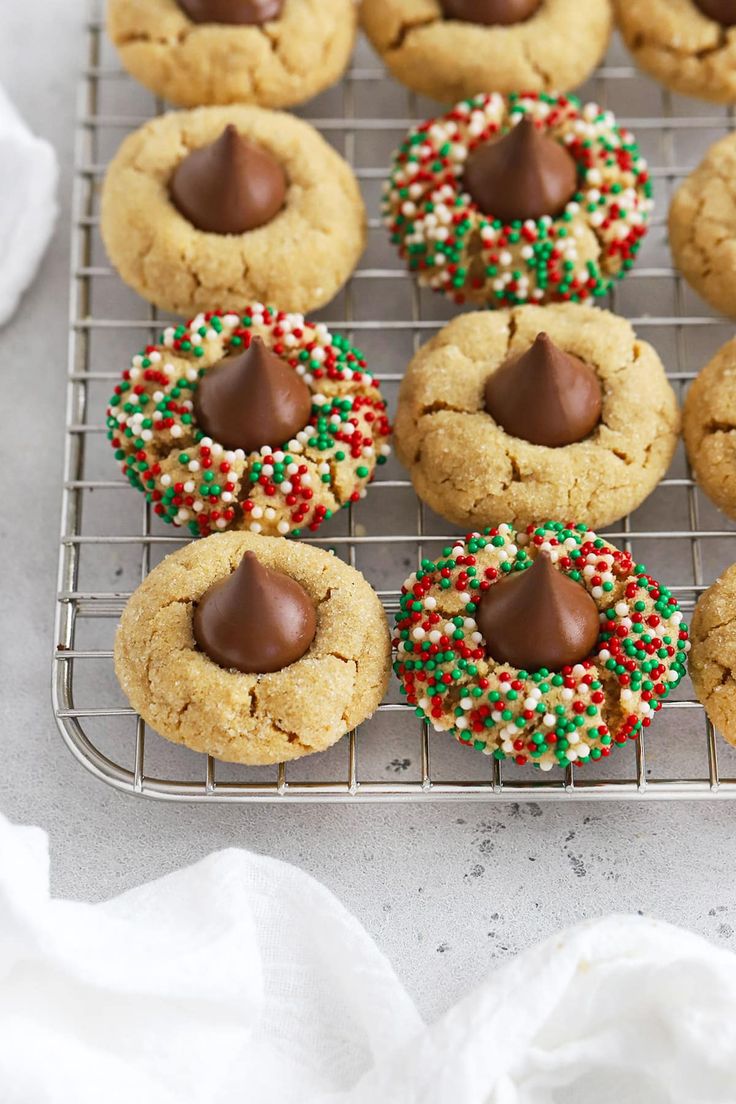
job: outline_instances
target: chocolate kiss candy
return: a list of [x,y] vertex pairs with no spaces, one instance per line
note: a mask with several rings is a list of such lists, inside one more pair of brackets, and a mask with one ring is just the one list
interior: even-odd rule
[[247,454],[265,445],[272,447],[284,445],[308,424],[312,406],[311,392],[305,383],[287,363],[265,346],[260,337],[254,337],[247,351],[237,356],[227,358],[211,368],[199,383],[194,395],[194,412],[199,428],[227,449],[243,449]]
[[279,17],[283,6],[283,0],[178,0],[179,5],[186,15],[195,23],[212,23],[242,25],[259,25]]
[[602,409],[601,387],[597,375],[591,367],[576,357],[559,349],[546,333],[540,333],[527,351],[519,356],[508,359],[487,380],[485,390],[485,409],[507,433],[537,445],[560,447],[584,440],[599,423]]
[[169,190],[172,201],[181,214],[199,230],[221,234],[242,234],[271,221],[284,205],[287,188],[286,176],[282,167],[270,152],[242,137],[234,125],[228,125],[216,142],[189,153],[176,168],[170,180]]
[[261,674],[282,670],[303,656],[309,648],[315,636],[317,620],[315,606],[303,587],[289,576],[264,566],[253,552],[248,551],[232,574],[215,584],[203,595],[194,612],[193,631],[198,646],[219,666],[247,673]]
[[697,7],[708,17],[724,26],[731,26],[736,25],[736,0],[695,0]]
[[483,143],[470,153],[466,164],[463,183],[475,203],[483,213],[506,222],[536,220],[545,215],[554,216],[562,212],[577,190],[577,171],[575,162],[565,148],[552,138],[540,132],[529,118],[524,118],[501,138]]
[[451,19],[484,25],[509,25],[523,22],[535,14],[541,4],[541,0],[441,0],[445,15]]
[[591,654],[599,635],[599,614],[595,603],[584,587],[556,568],[546,553],[540,553],[529,568],[505,578],[490,587],[481,598],[475,618],[480,632],[484,638],[487,654],[495,660],[529,672],[534,672],[543,667],[553,672],[583,660]]

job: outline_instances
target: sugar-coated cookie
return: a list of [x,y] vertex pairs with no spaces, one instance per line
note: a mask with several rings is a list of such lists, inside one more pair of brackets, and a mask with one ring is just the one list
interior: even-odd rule
[[691,625],[692,649],[689,660],[689,671],[695,691],[713,725],[730,744],[736,745],[736,610],[736,564],[734,564],[710,587],[702,594],[696,606]]
[[510,92],[519,87],[534,91],[567,91],[585,81],[606,50],[613,20],[609,0],[587,0],[582,6],[578,0],[455,0],[362,0],[360,15],[362,27],[392,74],[409,88],[441,101],[452,102],[482,92]]
[[181,107],[243,102],[274,108],[292,106],[312,97],[338,80],[348,63],[354,41],[357,18],[354,0],[181,0],[107,0],[107,29],[126,69],[155,94]]
[[683,432],[689,459],[698,483],[719,508],[732,518],[736,518],[736,339],[733,339],[720,349],[691,384],[683,409]]
[[409,470],[417,494],[439,515],[468,528],[509,521],[523,526],[542,516],[578,517],[594,528],[606,525],[636,508],[655,487],[669,466],[678,438],[679,414],[676,398],[655,350],[637,337],[627,320],[586,305],[562,304],[462,314],[449,323],[415,355],[402,381],[395,426],[396,453]]
[[110,259],[124,281],[145,298],[164,309],[189,317],[202,310],[239,310],[251,301],[276,302],[288,309],[302,311],[318,308],[330,300],[350,275],[364,247],[366,216],[358,184],[349,166],[309,124],[293,116],[256,107],[232,106],[173,113],[152,120],[125,139],[107,171],[101,202],[101,232]]
[[729,316],[736,317],[736,208],[732,183],[736,167],[736,135],[729,134],[712,145],[697,168],[685,178],[675,193],[669,211],[669,240],[675,264],[694,289],[712,306]]
[[186,545],[159,564],[138,587],[125,608],[115,641],[115,671],[131,704],[154,730],[169,740],[223,760],[251,764],[277,763],[326,749],[375,710],[384,695],[390,671],[389,629],[378,597],[360,573],[324,550],[299,543],[229,532]]
[[674,91],[720,103],[736,103],[736,10],[730,0],[613,0],[616,20],[623,37],[638,65]]

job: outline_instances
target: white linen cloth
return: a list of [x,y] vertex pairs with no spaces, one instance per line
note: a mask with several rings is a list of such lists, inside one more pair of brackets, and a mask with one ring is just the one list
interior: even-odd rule
[[33,281],[52,234],[58,211],[56,196],[58,179],[58,164],[56,155],[50,144],[31,133],[0,86],[0,229],[0,328],[13,316],[23,293]]
[[234,850],[220,852],[191,867],[97,905],[50,899],[47,839],[39,829],[14,827],[0,816],[0,1098],[3,1104],[393,1104],[732,1104],[736,1097],[736,957],[672,926],[635,916],[617,916],[581,924],[525,952],[481,981],[477,989],[430,1027],[425,1026],[395,973],[363,928],[326,889],[301,871],[273,859]]

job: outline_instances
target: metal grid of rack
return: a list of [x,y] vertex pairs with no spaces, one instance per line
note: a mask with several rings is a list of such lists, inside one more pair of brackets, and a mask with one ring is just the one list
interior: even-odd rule
[[[185,542],[186,537],[161,525],[116,472],[102,426],[106,398],[133,351],[156,336],[168,320],[124,288],[107,263],[99,238],[98,198],[105,165],[124,135],[164,107],[123,74],[107,42],[97,6],[87,26],[87,53],[79,94],[73,209],[67,425],[53,681],[54,710],[61,733],[72,752],[96,776],[121,790],[163,799],[197,801],[379,801],[416,799],[561,800],[736,797],[736,752],[718,739],[687,684],[644,737],[593,769],[547,775],[489,760],[428,729],[392,688],[375,716],[328,752],[274,768],[241,768],[166,744],[125,704],[112,672],[112,634],[129,593],[163,555]],[[391,403],[410,354],[453,314],[453,307],[417,287],[390,248],[377,215],[379,190],[392,149],[412,122],[436,112],[437,107],[399,88],[377,64],[362,42],[342,83],[298,113],[318,127],[354,167],[370,211],[368,252],[342,294],[319,316],[361,344]],[[630,318],[642,337],[656,346],[681,397],[687,382],[732,333],[726,321],[708,312],[672,269],[665,237],[666,208],[673,187],[699,159],[709,143],[734,125],[731,112],[672,96],[633,69],[618,42],[581,95],[609,106],[637,135],[651,164],[658,209],[639,263],[607,305]],[[641,509],[604,534],[630,550],[671,585],[686,612],[691,610],[699,594],[736,556],[736,528],[719,515],[694,485],[681,449],[668,476]],[[311,542],[329,548],[362,571],[377,590],[390,617],[397,607],[400,582],[422,556],[435,554],[457,531],[419,504],[402,469],[392,460],[380,473],[366,500],[334,520]]]

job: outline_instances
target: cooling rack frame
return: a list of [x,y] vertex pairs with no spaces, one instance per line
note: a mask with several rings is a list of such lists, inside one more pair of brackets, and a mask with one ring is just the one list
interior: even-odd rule
[[[683,771],[675,777],[651,777],[647,769],[647,740],[656,739],[656,730],[635,743],[632,767],[621,777],[600,777],[600,772],[564,771],[530,777],[494,759],[485,760],[486,775],[444,777],[433,769],[435,740],[450,739],[430,732],[405,703],[387,701],[378,710],[396,725],[416,730],[418,772],[411,781],[397,775],[362,777],[359,729],[345,736],[342,778],[292,780],[292,766],[278,765],[271,780],[218,778],[219,765],[209,757],[187,753],[202,762],[198,778],[165,777],[146,771],[146,742],[159,739],[133,711],[123,706],[76,707],[77,671],[82,663],[112,664],[111,649],[77,646],[77,627],[84,618],[118,619],[128,593],[85,588],[80,556],[84,546],[129,544],[140,548],[140,579],[149,572],[153,549],[179,547],[187,538],[158,532],[147,505],[143,507],[139,533],[86,533],[82,524],[84,494],[93,490],[129,493],[111,465],[109,478],[90,477],[85,460],[89,435],[102,432],[102,412],[89,400],[92,383],[109,379],[111,387],[118,373],[97,368],[90,338],[97,331],[147,330],[153,338],[163,325],[155,310],[140,303],[140,318],[100,316],[92,312],[95,282],[118,279],[109,267],[94,261],[93,240],[100,230],[93,200],[105,169],[97,157],[99,134],[109,127],[123,134],[144,122],[146,115],[105,113],[100,110],[101,82],[130,80],[118,69],[101,62],[104,27],[96,5],[86,25],[87,53],[79,90],[73,191],[66,436],[52,690],[55,719],[68,748],[93,775],[121,791],[165,800],[212,802],[371,802],[413,800],[560,801],[736,798],[736,778],[720,775],[718,740],[699,703],[691,697],[666,703],[658,724],[674,727],[684,711],[700,711],[706,751],[698,771]],[[423,314],[420,291],[397,260],[396,267],[359,267],[346,288],[340,316],[327,319],[332,326],[359,339],[361,331],[411,331],[414,349],[444,323]],[[354,163],[357,134],[394,131],[397,139],[421,114],[415,96],[394,85],[397,113],[385,118],[355,115],[355,89],[359,83],[388,81],[381,67],[352,65],[340,85],[342,112],[328,116],[300,113],[328,136],[341,137],[346,158]],[[689,472],[662,483],[687,497],[687,529],[641,531],[626,518],[618,531],[607,535],[630,549],[639,540],[679,539],[690,547],[692,585],[680,587],[682,607],[689,612],[703,588],[702,541],[735,537],[732,528],[701,527],[697,491]],[[662,163],[650,166],[655,182],[673,183],[692,166],[676,164],[674,136],[681,127],[720,131],[733,128],[733,113],[716,114],[705,104],[700,114],[677,115],[669,92],[658,90],[662,112],[624,119],[636,132],[661,131]],[[679,355],[684,330],[723,322],[686,306],[683,282],[670,266],[638,267],[627,278],[640,281],[675,280],[676,306],[674,313],[631,318],[636,328],[674,327]],[[355,565],[357,550],[371,542],[413,544],[420,559],[427,535],[424,506],[416,502],[413,533],[362,533],[350,507],[346,533],[311,537],[312,543],[335,548]],[[368,281],[385,283],[389,294],[395,280],[411,281],[411,309],[407,318],[355,318],[354,292]],[[132,764],[126,765],[114,754],[100,749],[87,730],[89,721],[129,717],[134,728]],[[628,65],[607,64],[598,70],[592,83],[602,102],[607,82],[632,80],[639,75]],[[370,494],[411,487],[406,478],[379,477]],[[379,181],[386,173],[385,163],[355,168],[360,182]],[[669,377],[680,392],[694,373],[678,364]],[[378,590],[389,616],[397,609],[398,589]],[[664,207],[659,203],[653,231],[663,233]],[[377,372],[383,383],[396,383],[401,375]],[[373,209],[368,228],[377,231],[381,223]],[[433,531],[433,543],[443,538]]]

